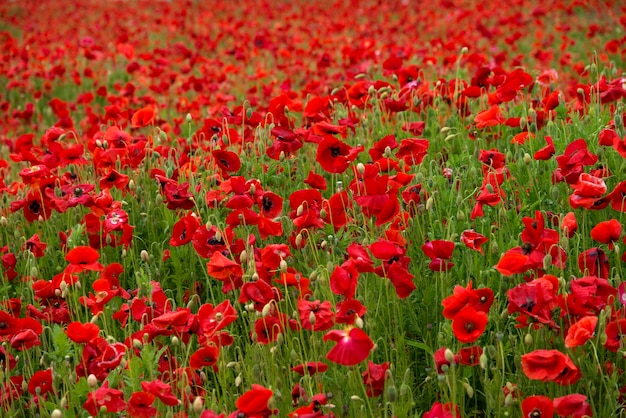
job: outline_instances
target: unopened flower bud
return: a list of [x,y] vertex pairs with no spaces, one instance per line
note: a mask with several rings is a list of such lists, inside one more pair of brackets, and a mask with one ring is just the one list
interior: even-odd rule
[[192,409],[194,413],[199,414],[202,412],[204,406],[204,402],[202,397],[198,396],[196,396],[192,404]]
[[98,380],[94,374],[90,374],[87,378],[87,382],[89,387],[93,389],[94,388],[96,388],[98,384]]

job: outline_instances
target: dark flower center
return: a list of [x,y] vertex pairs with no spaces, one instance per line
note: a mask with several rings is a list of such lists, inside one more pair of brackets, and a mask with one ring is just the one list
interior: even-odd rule
[[336,146],[332,147],[330,147],[331,155],[332,157],[336,157],[340,155],[341,154],[341,150],[340,147]]
[[262,202],[262,206],[264,210],[265,211],[269,211],[272,209],[273,205],[273,203],[271,199],[267,197],[263,197]]
[[29,210],[35,214],[39,214],[40,212],[41,206],[39,202],[37,201],[33,201],[28,205]]

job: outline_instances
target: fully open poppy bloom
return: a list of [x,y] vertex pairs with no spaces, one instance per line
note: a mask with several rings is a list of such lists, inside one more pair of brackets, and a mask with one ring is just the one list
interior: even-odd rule
[[617,352],[620,348],[624,348],[623,343],[624,338],[626,335],[626,318],[620,318],[609,321],[606,326],[605,331],[607,338],[604,347],[608,350],[612,352]]
[[44,256],[44,252],[47,247],[47,244],[41,241],[38,234],[35,234],[25,242],[22,248],[23,250],[27,250],[31,252],[35,258],[39,258]]
[[457,313],[452,320],[452,329],[456,338],[463,343],[470,343],[476,341],[483,333],[485,331],[488,320],[488,316],[485,312],[479,311],[470,306],[466,306]]
[[626,181],[621,181],[623,182],[618,183],[615,187],[606,197],[610,204],[613,209],[622,212],[626,212]]
[[91,271],[102,271],[105,267],[97,261],[101,255],[95,250],[88,246],[80,246],[70,250],[66,255],[64,259],[70,263],[64,271],[71,274],[81,272],[86,270]]
[[197,217],[190,214],[179,219],[174,225],[172,229],[172,236],[170,239],[169,244],[172,246],[181,246],[191,241],[195,232],[199,227],[200,223]]
[[300,322],[303,328],[312,331],[323,331],[331,328],[334,324],[334,313],[332,310],[331,303],[328,301],[320,302],[319,300],[313,301],[309,301],[300,299],[297,303],[300,318]]
[[218,346],[214,345],[206,345],[208,346],[201,347],[192,354],[189,360],[189,364],[191,368],[195,370],[200,369],[204,367],[211,367],[216,373],[218,370],[217,363],[220,351]]
[[588,272],[589,276],[596,276],[602,278],[607,279],[609,274],[610,266],[608,258],[605,252],[600,247],[593,247],[581,253],[578,258],[578,265],[582,273]]
[[366,333],[358,328],[350,327],[343,330],[334,330],[327,333],[323,338],[324,342],[330,340],[338,343],[327,353],[326,358],[335,363],[349,366],[357,364],[365,360],[369,355],[374,346],[374,344]]
[[413,282],[414,277],[406,268],[402,266],[397,262],[393,262],[386,272],[386,276],[390,279],[396,291],[397,296],[401,299],[408,297],[416,288],[414,281]]
[[239,156],[235,153],[231,151],[223,150],[214,150],[212,153],[216,165],[224,171],[228,173],[236,173],[241,167],[241,162]]
[[554,414],[554,408],[552,399],[545,396],[539,395],[526,397],[521,403],[522,415],[523,418],[553,418]]
[[441,302],[444,308],[442,314],[447,319],[453,319],[460,310],[467,306],[473,307],[475,310],[488,313],[491,306],[494,300],[494,292],[489,288],[473,289],[471,280],[466,288],[456,285],[453,291],[453,295],[447,297]]
[[83,407],[91,416],[97,416],[103,407],[104,407],[107,412],[111,413],[120,412],[126,409],[126,403],[123,398],[123,391],[116,389],[112,389],[107,386],[109,382],[105,382],[103,386],[88,392],[86,401],[84,402]]
[[316,157],[316,160],[324,170],[330,173],[343,173],[356,158],[360,152],[364,150],[364,146],[352,147],[342,141],[331,135],[325,135],[323,140],[318,145]]
[[570,385],[578,381],[582,376],[581,372],[576,366],[568,355],[564,354],[557,350],[537,350],[521,356],[522,368],[526,376],[530,379],[555,382],[560,385]]
[[552,315],[553,311],[559,307],[563,307],[563,296],[558,294],[558,278],[551,275],[546,275],[531,281],[527,283],[523,283],[507,291],[507,297],[509,302],[508,313],[519,313],[517,320],[520,326],[528,325],[530,319],[536,321],[536,326],[542,324],[551,326],[555,325]]
[[534,153],[533,158],[536,160],[549,160],[556,152],[553,141],[551,136],[546,135],[544,139],[548,145],[540,149]]
[[142,391],[138,391],[131,394],[130,398],[128,400],[127,407],[126,409],[128,413],[129,417],[136,418],[148,418],[156,416],[157,411],[153,404],[155,400],[155,396],[151,393]]
[[578,227],[575,215],[573,212],[568,212],[563,218],[561,225],[561,228],[565,236],[572,238],[577,231]]
[[353,259],[348,259],[340,266],[336,266],[330,277],[330,288],[333,293],[337,295],[343,295],[345,299],[350,299],[354,298],[358,281],[359,273],[356,267],[356,263]]

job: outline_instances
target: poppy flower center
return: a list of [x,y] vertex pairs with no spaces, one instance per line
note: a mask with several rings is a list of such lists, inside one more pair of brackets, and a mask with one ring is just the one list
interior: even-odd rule
[[475,327],[473,322],[467,322],[464,326],[465,330],[469,332],[473,331]]
[[84,193],[84,191],[80,188],[75,188],[73,192],[75,197],[81,197]]
[[528,417],[531,418],[539,418],[542,416],[542,412],[539,409],[535,408],[529,413]]
[[186,229],[183,229],[179,237],[180,240],[184,240],[186,237]]
[[35,214],[39,214],[40,212],[41,206],[39,202],[35,201],[34,201],[30,203],[28,207],[30,211],[34,213]]
[[330,147],[331,155],[332,157],[336,157],[340,155],[341,153],[341,151],[340,147],[336,146],[334,147]]
[[4,329],[8,328],[8,323],[4,321],[3,321],[1,322],[0,323],[0,329]]
[[265,211],[269,211],[271,210],[273,206],[273,202],[267,197],[263,197],[262,202],[262,206]]
[[230,165],[226,159],[220,159],[220,161],[225,167],[229,168],[230,166]]

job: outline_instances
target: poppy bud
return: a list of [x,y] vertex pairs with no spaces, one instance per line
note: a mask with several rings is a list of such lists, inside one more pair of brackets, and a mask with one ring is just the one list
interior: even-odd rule
[[176,346],[180,345],[180,341],[178,337],[174,336],[171,339],[171,344],[172,346]]
[[511,393],[510,393],[506,395],[504,402],[504,406],[508,408],[509,407],[513,406],[515,402],[515,400]]
[[357,316],[355,320],[355,324],[358,328],[362,329],[364,326],[364,322],[361,317]]
[[469,383],[464,381],[462,384],[469,398],[473,398],[474,392],[473,388]]
[[90,374],[87,379],[88,386],[93,389],[94,387],[95,389],[98,384],[98,381],[95,375],[94,374]]
[[552,265],[553,259],[552,261],[552,257],[550,254],[546,254],[543,259],[543,269],[546,270]]
[[235,381],[235,386],[238,387],[241,385],[242,382],[242,378],[240,373],[236,378]]
[[192,404],[192,409],[194,413],[199,414],[202,412],[204,404],[203,399],[202,397],[198,396],[196,396]]
[[394,402],[397,400],[398,393],[395,385],[392,384],[388,386],[387,389],[386,393],[388,401],[393,403]]
[[314,312],[310,312],[309,317],[310,318],[308,318],[311,325],[314,325],[316,320],[316,318]]
[[39,274],[39,271],[37,267],[35,266],[33,266],[30,271],[30,276],[33,278],[37,278]]
[[521,130],[525,130],[527,126],[527,118],[525,116],[521,116],[519,126]]
[[531,163],[532,159],[532,158],[529,153],[524,153],[523,160],[525,165],[529,165]]
[[302,247],[302,242],[303,238],[301,233],[298,233],[296,236],[295,240],[296,248],[299,249]]
[[240,252],[239,260],[240,264],[248,263],[247,262],[247,254],[246,250],[242,250],[241,254]]
[[446,142],[456,137],[459,134],[451,134],[447,136],[444,139],[445,143]]
[[524,343],[529,346],[532,345],[533,341],[533,338],[531,334],[529,333],[527,333],[524,337]]
[[479,365],[483,370],[487,368],[488,364],[488,360],[487,356],[484,351],[480,356],[479,359]]
[[262,317],[264,317],[268,316],[272,308],[272,302],[268,302],[263,308],[261,313]]
[[383,156],[387,158],[389,158],[393,157],[393,154],[391,149],[390,146],[386,146],[384,152]]
[[466,219],[465,213],[463,211],[459,210],[457,213],[457,219],[460,221],[465,221]]
[[282,273],[286,273],[288,268],[287,262],[283,259],[282,258],[279,264],[279,268]]
[[185,119],[186,123],[188,123],[192,122],[193,119],[191,114],[189,113],[187,113]]
[[2,216],[1,218],[0,216],[0,226],[5,227],[9,226],[8,225],[8,221],[6,217]]
[[63,415],[61,410],[57,409],[54,409],[51,414],[50,417],[53,418],[62,418]]
[[455,364],[455,356],[453,352],[448,348],[446,348],[446,350],[444,352],[444,356],[447,362],[448,362],[451,364]]
[[363,163],[359,162],[357,165],[357,172],[361,175],[363,175],[365,172],[365,167]]
[[427,199],[425,207],[426,210],[429,211],[432,209],[434,202],[432,196]]
[[159,194],[158,193],[155,197],[155,204],[158,206],[162,204],[163,202],[163,197]]

